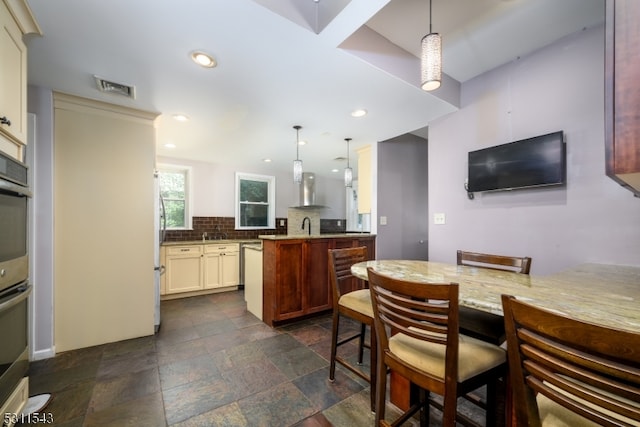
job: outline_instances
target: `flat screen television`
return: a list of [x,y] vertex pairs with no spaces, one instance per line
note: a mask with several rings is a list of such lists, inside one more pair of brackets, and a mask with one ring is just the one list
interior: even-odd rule
[[517,141],[474,151],[468,152],[468,175],[467,192],[477,192],[515,189],[565,184],[566,178],[566,147],[562,130],[553,133]]

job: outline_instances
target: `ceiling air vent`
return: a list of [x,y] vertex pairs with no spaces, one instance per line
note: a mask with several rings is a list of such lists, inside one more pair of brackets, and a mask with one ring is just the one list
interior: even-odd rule
[[97,76],[94,76],[98,87],[103,92],[116,94],[124,96],[135,99],[135,88],[136,87],[120,83],[109,81]]

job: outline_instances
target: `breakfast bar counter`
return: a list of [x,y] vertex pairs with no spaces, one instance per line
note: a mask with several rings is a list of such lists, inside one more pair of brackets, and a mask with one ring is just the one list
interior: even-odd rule
[[501,294],[510,294],[521,300],[586,321],[636,332],[640,332],[640,267],[599,264],[583,264],[549,276],[533,276],[479,267],[464,266],[426,261],[398,260],[378,260],[354,265],[351,269],[356,276],[367,279],[366,267],[370,266],[380,273],[394,277],[426,283],[443,283],[454,282],[459,283],[459,297],[460,305],[502,316]]

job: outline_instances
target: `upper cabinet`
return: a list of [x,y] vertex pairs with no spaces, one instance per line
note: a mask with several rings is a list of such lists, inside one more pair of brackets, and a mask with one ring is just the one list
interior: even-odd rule
[[357,205],[359,214],[364,214],[371,213],[372,187],[372,171],[371,146],[368,145],[357,150],[358,160],[358,200]]
[[1,0],[0,5],[0,64],[0,149],[20,161],[24,161],[24,147],[27,141],[27,49],[22,36],[29,33],[42,34],[25,0]]
[[638,76],[640,72],[640,30],[640,2],[636,0],[607,0],[606,7],[605,54],[605,135],[606,157],[606,174],[631,191],[640,198],[640,80]]

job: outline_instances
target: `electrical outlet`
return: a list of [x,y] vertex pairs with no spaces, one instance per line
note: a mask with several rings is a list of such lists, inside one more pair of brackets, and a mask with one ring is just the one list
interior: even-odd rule
[[387,225],[387,216],[381,216],[380,219],[380,225]]
[[282,219],[280,221],[280,226],[283,227],[285,226],[285,221],[286,220]]
[[337,220],[337,226],[340,227],[341,225],[341,220]]
[[445,214],[443,213],[434,213],[434,224],[439,225],[444,225],[445,223]]

